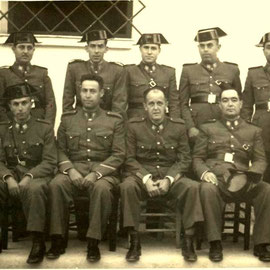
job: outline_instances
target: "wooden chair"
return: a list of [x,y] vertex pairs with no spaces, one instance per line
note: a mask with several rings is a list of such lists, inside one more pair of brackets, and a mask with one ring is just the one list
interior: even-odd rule
[[[244,237],[244,250],[248,250],[249,249],[250,241],[250,230],[251,208],[251,204],[248,202],[237,202],[232,204],[234,204],[234,209],[229,211],[225,209],[223,218],[223,232],[222,236],[224,240],[227,236],[233,236],[233,242],[238,242],[239,235]],[[242,232],[238,229],[240,224],[244,224],[244,232]],[[233,230],[231,232],[224,231],[229,229]]]
[[141,232],[152,232],[157,233],[158,240],[162,239],[165,232],[175,232],[175,236],[176,248],[180,248],[181,223],[181,213],[175,209],[173,209],[168,205],[166,200],[161,197],[156,198],[151,198],[146,201],[142,206],[141,217],[140,225],[139,230]]
[[[71,214],[75,215],[76,221],[68,219],[68,223],[67,230],[64,238],[66,248],[68,243],[68,230],[77,231],[77,235],[80,240],[85,240],[88,227],[89,223],[89,201],[88,197],[81,196],[74,199],[74,205],[71,206],[70,213]],[[116,251],[117,229],[118,214],[119,200],[119,191],[115,189],[114,193],[114,197],[112,205],[112,212],[108,222],[107,231],[104,236],[105,236],[104,241],[108,236],[109,246],[109,251]]]

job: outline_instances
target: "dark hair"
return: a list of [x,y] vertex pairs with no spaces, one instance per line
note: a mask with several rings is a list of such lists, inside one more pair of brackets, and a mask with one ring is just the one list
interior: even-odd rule
[[104,83],[103,78],[97,75],[93,74],[84,74],[83,76],[82,74],[80,81],[82,85],[83,80],[84,81],[87,80],[94,81],[98,82],[100,90],[101,89],[103,89],[103,85]]
[[240,100],[242,100],[242,95],[241,91],[239,91],[232,87],[227,87],[229,88],[225,88],[221,90],[220,97],[220,101],[221,99],[222,93],[228,90],[235,90],[237,93]]
[[143,94],[144,102],[146,102],[147,96],[151,91],[156,90],[161,91],[163,94],[166,101],[167,99],[163,90],[164,89],[158,86],[154,86],[156,87],[146,89]]

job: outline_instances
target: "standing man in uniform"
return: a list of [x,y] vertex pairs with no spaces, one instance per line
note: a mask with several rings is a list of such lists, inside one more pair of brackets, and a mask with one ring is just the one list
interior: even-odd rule
[[46,216],[46,211],[48,188],[47,183],[53,178],[53,174],[57,164],[57,155],[54,137],[54,132],[51,123],[42,119],[36,119],[31,116],[31,110],[33,94],[36,94],[36,89],[26,83],[16,84],[5,89],[4,96],[12,114],[12,121],[0,122],[0,202],[2,208],[5,201],[9,200],[13,203],[21,201],[27,222],[27,230],[32,233],[33,240],[32,249],[27,260],[29,264],[42,262],[46,250],[45,245],[44,232]]
[[256,219],[253,230],[254,250],[254,255],[259,257],[261,261],[270,261],[270,254],[267,250],[266,246],[270,243],[270,184],[260,181],[266,167],[266,160],[260,128],[253,125],[240,118],[240,110],[242,106],[241,95],[238,91],[232,88],[225,89],[221,93],[220,107],[222,115],[221,120],[210,120],[206,123],[201,125],[199,134],[194,148],[193,157],[194,170],[201,181],[201,200],[205,219],[207,238],[210,244],[209,259],[215,262],[223,260],[221,240],[222,219],[225,202],[244,201],[250,202],[254,207],[255,215]]
[[[31,114],[37,118],[45,119],[54,125],[56,114],[56,103],[51,81],[48,75],[48,70],[45,68],[40,66],[32,65],[31,62],[35,49],[35,43],[38,43],[35,37],[32,33],[24,32],[16,32],[10,34],[10,35],[4,44],[12,44],[12,50],[15,56],[15,62],[12,66],[0,68],[0,99],[3,95],[4,89],[10,86],[25,82],[29,83],[32,86],[38,91],[32,102],[32,107]],[[8,120],[7,111],[7,107],[0,101],[0,119],[4,120]]]
[[[243,94],[243,107],[241,112],[241,116],[245,119],[250,121],[252,118],[252,122],[262,128],[262,134],[267,160],[270,165],[270,141],[269,137],[270,131],[270,33],[266,33],[262,38],[260,42],[256,47],[263,47],[263,51],[266,58],[267,62],[265,66],[254,67],[249,69],[247,77]],[[264,181],[270,182],[270,167],[268,166],[264,174]],[[255,111],[253,118],[252,116]],[[255,110],[254,109],[255,104]]]
[[81,84],[80,99],[82,106],[72,111],[63,113],[57,140],[58,144],[59,172],[49,185],[50,191],[51,219],[50,232],[52,240],[52,245],[47,254],[47,258],[51,259],[55,259],[65,252],[63,245],[63,236],[66,230],[69,206],[72,201],[74,196],[81,193],[86,195],[90,198],[89,213],[89,225],[87,233],[88,244],[87,253],[87,260],[91,262],[99,261],[100,257],[100,253],[98,245],[106,228],[107,222],[110,215],[113,197],[112,191],[117,188],[119,182],[118,173],[119,166],[123,163],[125,156],[125,146],[123,120],[120,114],[113,112],[102,110],[99,105],[104,92],[103,87],[103,80],[100,76],[93,74],[84,74],[81,79]]
[[169,44],[162,34],[156,33],[158,34],[143,34],[140,38],[137,43],[140,49],[142,60],[139,65],[128,65],[125,67],[127,71],[127,80],[128,102],[128,107],[127,114],[129,119],[133,117],[144,116],[145,114],[143,103],[143,92],[149,88],[153,88],[157,86],[163,89],[163,91],[168,101],[168,107],[166,110],[170,116],[178,118],[180,117],[179,92],[177,91],[175,69],[169,66],[161,65],[156,63],[159,54],[161,50],[161,44]]
[[85,42],[88,44],[84,47],[89,55],[89,61],[79,60],[74,60],[69,63],[67,68],[63,96],[63,112],[70,111],[82,105],[80,98],[80,80],[82,75],[87,74],[95,74],[101,76],[104,82],[104,93],[100,105],[102,109],[119,113],[125,117],[127,103],[126,80],[126,74],[122,64],[113,62],[108,62],[104,60],[104,55],[108,50],[107,43],[108,37],[106,31],[102,30],[94,30],[85,34],[82,38],[80,42]]
[[125,173],[126,177],[120,185],[123,216],[123,226],[128,229],[130,237],[130,247],[126,257],[126,261],[133,262],[139,260],[141,253],[141,248],[138,230],[140,218],[140,202],[150,197],[165,196],[166,199],[172,203],[174,208],[179,208],[182,214],[185,232],[185,236],[182,251],[185,260],[192,262],[198,260],[193,245],[194,226],[196,222],[203,221],[203,217],[199,194],[199,183],[185,177],[185,173],[187,173],[191,164],[191,159],[185,125],[184,121],[179,118],[169,118],[165,116],[167,103],[163,88],[156,87],[147,90],[144,94],[144,105],[147,112],[147,116],[130,119],[128,123],[127,140],[127,156],[125,164]]
[[188,131],[189,138],[194,140],[199,133],[198,126],[206,121],[210,119],[218,119],[220,116],[220,110],[218,106],[218,100],[220,96],[220,89],[219,85],[222,81],[228,83],[238,91],[241,91],[240,73],[237,65],[232,63],[219,61],[217,54],[220,49],[219,38],[227,34],[219,28],[219,27],[199,30],[195,38],[198,43],[198,47],[201,58],[201,63],[189,64],[184,64],[180,80],[180,86],[179,86],[182,117],[185,120]]

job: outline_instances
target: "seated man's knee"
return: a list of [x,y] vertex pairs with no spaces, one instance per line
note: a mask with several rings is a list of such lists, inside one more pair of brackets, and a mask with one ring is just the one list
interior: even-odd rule
[[121,192],[131,192],[135,190],[136,190],[137,186],[137,185],[136,181],[129,178],[125,179],[120,185],[120,188]]
[[209,196],[207,195],[211,196],[211,194],[214,194],[218,192],[218,187],[215,185],[211,183],[206,182],[202,182],[200,185],[200,194],[203,196]]

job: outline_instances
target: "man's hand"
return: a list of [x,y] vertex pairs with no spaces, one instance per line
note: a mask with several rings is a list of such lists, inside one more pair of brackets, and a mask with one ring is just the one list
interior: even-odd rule
[[160,195],[160,191],[158,185],[155,185],[155,181],[154,183],[152,179],[148,179],[146,183],[145,184],[147,191],[150,197],[154,197]]
[[81,188],[83,180],[83,177],[76,169],[72,168],[68,170],[68,174],[73,185],[74,184],[76,187]]
[[6,184],[7,182],[9,194],[13,197],[19,197],[20,192],[18,184],[14,178],[10,176],[10,178],[9,176],[6,180]]
[[218,181],[216,177],[216,175],[211,172],[206,172],[204,175],[202,180],[206,182],[212,183],[213,184],[217,186],[218,185]]
[[190,128],[188,132],[189,138],[194,138],[198,136],[199,132],[199,130],[197,128],[193,127],[191,128]]
[[23,177],[19,184],[18,184],[20,188],[24,188],[29,184],[32,179],[29,175],[27,175]]
[[92,172],[90,173],[84,177],[83,182],[83,186],[87,188],[91,185],[92,185],[97,181],[97,177],[95,172]]
[[162,179],[155,181],[153,185],[158,186],[159,190],[161,195],[167,194],[168,191],[170,187],[170,180],[167,178],[163,178],[165,179]]

